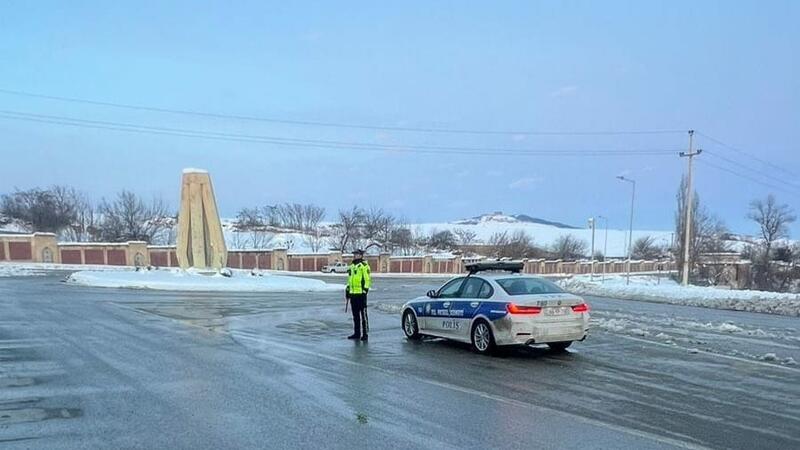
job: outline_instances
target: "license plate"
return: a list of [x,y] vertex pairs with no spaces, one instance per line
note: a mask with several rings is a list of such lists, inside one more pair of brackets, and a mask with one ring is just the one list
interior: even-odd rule
[[543,311],[545,315],[551,316],[566,315],[570,311],[570,307],[546,307]]

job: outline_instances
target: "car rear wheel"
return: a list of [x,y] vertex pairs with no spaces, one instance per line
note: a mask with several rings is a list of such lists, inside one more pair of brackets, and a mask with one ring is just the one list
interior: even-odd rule
[[403,329],[404,333],[408,339],[415,340],[419,339],[420,337],[418,325],[416,317],[410,310],[406,310],[403,316]]
[[563,342],[557,342],[549,343],[547,344],[551,350],[558,352],[562,352],[566,350],[572,343],[572,341],[567,341]]
[[494,352],[495,348],[495,340],[490,326],[485,320],[478,320],[473,326],[471,333],[471,341],[473,350],[481,354],[490,354]]

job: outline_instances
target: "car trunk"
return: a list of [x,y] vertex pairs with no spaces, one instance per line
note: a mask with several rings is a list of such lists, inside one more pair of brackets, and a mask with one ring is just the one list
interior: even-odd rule
[[577,296],[570,294],[565,293],[561,294],[538,294],[518,295],[510,296],[512,302],[517,305],[524,306],[555,307],[558,306],[575,306],[585,303],[583,299]]

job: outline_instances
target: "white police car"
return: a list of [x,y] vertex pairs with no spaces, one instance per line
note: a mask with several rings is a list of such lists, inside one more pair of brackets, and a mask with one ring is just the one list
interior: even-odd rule
[[468,275],[456,277],[443,285],[440,289],[429,291],[426,297],[421,297],[408,302],[402,307],[402,327],[407,339],[417,339],[424,335],[440,337],[470,343],[475,351],[483,354],[490,353],[499,346],[546,344],[554,350],[563,351],[574,341],[582,341],[587,337],[589,320],[589,307],[582,298],[565,292],[552,282],[541,278],[519,273],[523,267],[522,263],[493,262],[467,265]]

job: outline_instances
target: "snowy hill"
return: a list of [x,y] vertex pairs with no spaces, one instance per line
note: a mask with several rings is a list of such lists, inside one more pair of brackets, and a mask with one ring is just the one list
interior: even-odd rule
[[576,227],[561,223],[538,218],[523,214],[513,215],[506,215],[501,212],[495,212],[490,214],[485,214],[471,218],[454,221],[453,224],[460,225],[475,225],[488,222],[511,223],[534,223],[553,226],[558,228],[573,229],[578,229]]
[[[512,233],[519,230],[526,232],[533,240],[535,245],[546,247],[551,245],[560,237],[564,235],[571,235],[586,242],[588,247],[591,243],[591,229],[587,228],[583,229],[571,227],[566,228],[563,224],[556,225],[520,220],[513,216],[505,216],[485,215],[479,220],[469,219],[446,223],[425,223],[412,225],[412,229],[418,229],[424,232],[463,229],[475,232],[477,243],[487,243],[493,234],[505,232]],[[607,250],[605,254],[610,257],[621,257],[626,256],[627,230],[609,229],[607,233]],[[633,240],[646,236],[654,237],[656,245],[670,246],[672,242],[673,232],[669,230],[633,230]],[[597,227],[595,231],[595,250],[602,252],[606,241],[606,232],[604,228]]]

